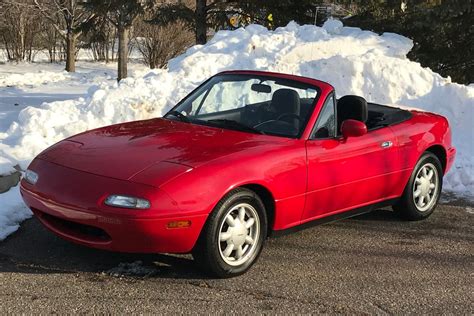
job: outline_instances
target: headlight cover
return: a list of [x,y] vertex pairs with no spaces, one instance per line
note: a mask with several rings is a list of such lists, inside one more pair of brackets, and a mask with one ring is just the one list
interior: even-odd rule
[[148,209],[151,207],[151,203],[148,200],[140,198],[128,196],[120,195],[111,195],[106,198],[106,199],[104,203],[107,205],[115,207],[134,209]]
[[27,182],[33,185],[36,184],[39,178],[38,174],[37,173],[33,171],[28,169],[27,171],[26,169],[25,175],[24,177]]

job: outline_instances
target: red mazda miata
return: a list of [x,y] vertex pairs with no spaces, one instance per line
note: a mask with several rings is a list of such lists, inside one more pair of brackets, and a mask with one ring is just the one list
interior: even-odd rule
[[114,251],[148,253],[191,253],[201,266],[213,274],[222,277],[234,276],[246,272],[257,259],[267,236],[284,233],[308,225],[351,216],[392,204],[395,211],[408,220],[424,219],[432,213],[440,197],[443,176],[452,165],[455,155],[448,122],[444,117],[427,112],[413,111],[366,102],[361,96],[346,96],[336,99],[334,88],[328,84],[314,79],[274,73],[250,71],[232,71],[218,74],[203,83],[162,118],[118,124],[81,133],[60,142],[45,150],[32,161],[21,183],[21,192],[25,201],[44,226],[65,239],[87,246]]

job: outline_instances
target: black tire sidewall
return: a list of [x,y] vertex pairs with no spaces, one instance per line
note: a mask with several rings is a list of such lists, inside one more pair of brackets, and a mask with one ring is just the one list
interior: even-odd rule
[[[252,191],[245,189],[236,189],[225,196],[216,206],[207,221],[206,226],[200,239],[200,248],[195,250],[203,252],[200,254],[196,254],[195,258],[201,256],[202,265],[206,265],[204,268],[210,273],[219,277],[233,277],[245,273],[257,260],[260,254],[264,244],[267,232],[267,218],[264,205],[260,198]],[[239,266],[232,266],[226,263],[221,257],[219,249],[219,230],[222,223],[225,219],[224,217],[231,208],[241,203],[247,203],[254,207],[259,217],[260,226],[258,239],[255,251],[252,255],[246,262]]]
[[[441,196],[443,176],[443,171],[441,163],[437,157],[433,154],[429,152],[425,152],[420,158],[415,167],[413,171],[401,200],[401,202],[397,209],[401,214],[404,218],[411,220],[419,220],[424,219],[431,215],[435,209]],[[413,197],[413,188],[415,184],[415,180],[416,176],[421,168],[428,163],[432,163],[436,167],[438,175],[438,183],[436,195],[436,201],[429,210],[423,211],[419,211],[414,202]]]

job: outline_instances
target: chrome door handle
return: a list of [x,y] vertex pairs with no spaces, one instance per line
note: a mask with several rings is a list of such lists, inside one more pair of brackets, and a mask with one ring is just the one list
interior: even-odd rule
[[381,143],[381,147],[384,148],[388,148],[392,146],[394,144],[390,141],[383,141],[385,142]]

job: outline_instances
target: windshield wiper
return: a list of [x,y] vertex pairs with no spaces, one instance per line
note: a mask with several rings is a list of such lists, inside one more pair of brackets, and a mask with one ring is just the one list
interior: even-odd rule
[[246,131],[258,134],[262,134],[264,135],[266,134],[262,131],[246,125],[237,121],[226,119],[210,119],[212,120],[207,120],[207,122],[215,123],[242,131]]
[[190,119],[185,115],[178,111],[174,110],[169,112],[163,117],[168,117],[170,115],[175,117],[179,119],[180,121],[189,123],[190,121]]

